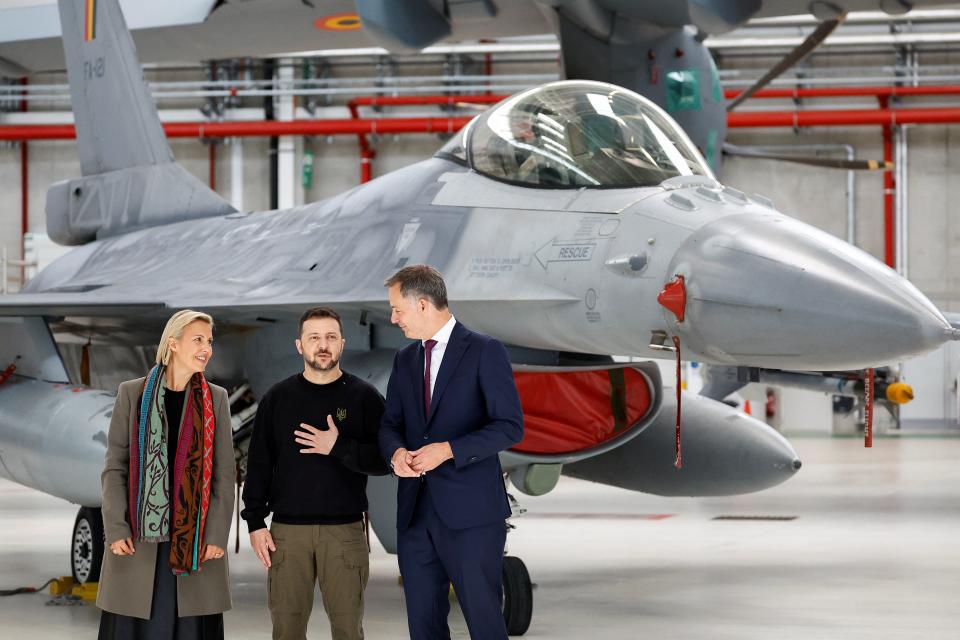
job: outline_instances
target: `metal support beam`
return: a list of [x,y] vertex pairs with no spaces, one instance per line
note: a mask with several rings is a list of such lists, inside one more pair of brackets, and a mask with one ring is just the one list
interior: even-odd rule
[[[278,142],[278,200],[277,205],[279,209],[287,209],[295,206],[297,181],[296,172],[296,148],[295,139],[289,135],[281,136]],[[293,121],[294,115],[294,95],[282,94],[276,98],[278,121]],[[288,60],[281,60],[277,69],[278,88],[282,91],[292,88],[294,69],[292,61]]]
[[239,211],[244,211],[244,188],[243,169],[244,165],[243,150],[243,143],[242,138],[234,137],[229,139],[231,152],[230,171],[230,181],[231,189],[230,200],[232,205]]

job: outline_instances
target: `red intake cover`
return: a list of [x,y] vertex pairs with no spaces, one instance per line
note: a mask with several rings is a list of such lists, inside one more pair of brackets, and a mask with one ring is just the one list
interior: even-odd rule
[[622,367],[605,370],[540,372],[514,372],[524,415],[524,439],[512,450],[530,454],[557,454],[572,453],[594,447],[626,432],[643,419],[651,407],[651,393],[646,378],[634,368]]

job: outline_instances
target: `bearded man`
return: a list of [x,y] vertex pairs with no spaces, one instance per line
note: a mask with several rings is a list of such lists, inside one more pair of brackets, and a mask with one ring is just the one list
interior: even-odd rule
[[[294,342],[304,361],[304,371],[277,383],[260,399],[250,445],[242,515],[248,525],[252,548],[268,573],[268,599],[275,639],[304,639],[313,604],[314,586],[318,582],[334,640],[362,639],[363,594],[369,574],[368,550],[362,516],[368,508],[366,493],[367,475],[385,475],[389,470],[378,451],[378,433],[385,402],[373,386],[342,370],[339,362],[345,346],[340,317],[332,308],[318,307],[305,312],[299,322],[299,338]],[[266,529],[265,518],[272,512],[271,529]]]

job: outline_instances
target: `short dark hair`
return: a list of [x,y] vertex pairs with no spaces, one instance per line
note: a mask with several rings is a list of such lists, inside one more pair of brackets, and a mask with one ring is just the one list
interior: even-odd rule
[[337,321],[341,335],[343,334],[342,323],[340,316],[336,311],[329,307],[314,307],[304,312],[299,321],[299,327],[298,336],[302,336],[303,328],[305,322],[311,319],[324,318],[331,318]]
[[387,288],[396,285],[400,285],[400,292],[403,297],[415,296],[419,298],[427,298],[438,310],[446,309],[448,304],[446,287],[441,273],[433,267],[423,264],[405,266],[384,282]]

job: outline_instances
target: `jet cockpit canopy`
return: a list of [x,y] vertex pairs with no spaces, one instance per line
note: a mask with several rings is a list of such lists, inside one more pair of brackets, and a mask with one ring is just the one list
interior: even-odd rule
[[655,186],[672,177],[687,175],[713,176],[706,162],[679,126],[659,107],[636,93],[607,83],[584,81],[562,81],[544,85],[518,93],[497,104],[469,123],[466,128],[444,147],[442,153],[461,157],[474,170],[493,179],[526,186],[545,188],[623,188]]

